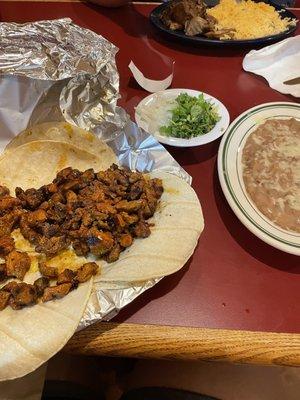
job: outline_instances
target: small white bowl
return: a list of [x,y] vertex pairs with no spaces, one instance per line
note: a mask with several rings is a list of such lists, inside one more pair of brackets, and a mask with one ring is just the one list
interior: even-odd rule
[[[227,108],[217,99],[205,93],[199,91],[188,89],[169,89],[163,91],[157,92],[148,96],[141,101],[136,108],[135,113],[135,118],[137,125],[154,136],[160,143],[178,147],[191,147],[203,145],[213,141],[223,135],[229,124],[230,120],[229,114]],[[154,132],[149,129],[149,123],[143,119],[143,108],[148,105],[156,101],[158,97],[163,97],[170,100],[174,100],[180,93],[186,93],[191,96],[197,97],[201,94],[203,94],[205,100],[216,106],[216,109],[221,118],[212,130],[206,134],[188,139],[179,138],[162,135],[157,128]],[[153,114],[153,121],[155,121],[156,116]]]

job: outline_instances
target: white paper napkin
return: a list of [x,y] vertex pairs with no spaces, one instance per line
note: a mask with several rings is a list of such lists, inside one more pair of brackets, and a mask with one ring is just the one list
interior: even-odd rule
[[298,36],[286,39],[278,43],[266,47],[259,50],[253,50],[248,53],[243,60],[243,67],[245,71],[252,72],[265,78],[269,82],[270,87],[284,94],[290,94],[296,97],[300,97],[300,84],[292,85],[283,84],[285,81],[300,77],[300,34]]

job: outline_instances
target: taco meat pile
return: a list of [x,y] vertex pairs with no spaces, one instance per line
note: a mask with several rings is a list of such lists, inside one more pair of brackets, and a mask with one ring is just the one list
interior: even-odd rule
[[[15,188],[16,197],[11,196],[7,187],[0,187],[0,257],[6,261],[0,265],[0,283],[12,277],[22,281],[30,268],[31,260],[27,252],[16,251],[14,240],[10,235],[14,229],[19,228],[23,236],[35,247],[35,251],[44,255],[49,259],[71,246],[77,256],[92,256],[103,259],[110,263],[116,261],[122,251],[131,246],[135,238],[146,238],[151,234],[150,225],[147,221],[154,214],[163,191],[162,181],[158,179],[149,179],[141,173],[119,168],[114,163],[109,169],[95,173],[92,168],[83,172],[69,167],[60,171],[52,182],[37,189],[32,188],[25,190],[19,187]],[[33,284],[10,282],[0,289],[0,311],[9,305],[14,309],[19,309],[25,306],[35,304],[40,300],[44,302],[62,297],[97,273],[98,265],[94,262],[86,262],[77,270],[66,269],[60,273],[57,268],[50,266],[45,262],[38,262],[41,275]],[[55,280],[55,286],[50,284]]]

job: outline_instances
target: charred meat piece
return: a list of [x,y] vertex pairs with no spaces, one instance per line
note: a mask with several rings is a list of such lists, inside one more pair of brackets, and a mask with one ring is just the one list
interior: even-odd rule
[[47,222],[44,223],[40,224],[39,223],[38,229],[40,233],[44,236],[48,238],[50,238],[54,236],[60,235],[60,226],[57,224],[51,224]]
[[37,243],[40,237],[40,234],[29,225],[27,215],[29,213],[26,213],[22,215],[20,221],[20,230],[25,239],[26,239],[32,243],[35,244]]
[[5,281],[7,278],[7,274],[6,265],[7,264],[4,263],[0,264],[0,282]]
[[59,285],[65,283],[72,283],[76,275],[74,271],[69,269],[66,269],[58,275],[57,281],[57,285]]
[[49,183],[51,184],[43,185],[40,189],[40,191],[43,193],[44,197],[46,200],[50,198],[53,194],[57,192],[58,188],[56,184],[54,183]]
[[39,268],[39,270],[42,275],[43,276],[52,279],[56,279],[58,276],[58,269],[55,267],[49,266],[44,262],[40,262],[38,266]]
[[4,237],[0,237],[0,257],[5,258],[9,253],[15,249],[15,245],[14,240],[12,237],[8,236],[2,236]]
[[54,236],[49,238],[42,236],[39,240],[37,245],[35,248],[36,252],[43,253],[47,256],[53,256],[60,252],[61,251],[67,249],[70,243],[70,240],[64,235],[62,236]]
[[144,238],[148,237],[151,233],[149,226],[146,221],[141,221],[135,225],[133,229],[133,231],[134,235],[138,238]]
[[56,177],[53,182],[54,183],[58,185],[60,185],[70,180],[77,180],[81,175],[80,171],[76,169],[72,169],[71,167],[67,167],[57,173]]
[[56,203],[51,204],[51,206],[47,211],[47,218],[51,221],[55,221],[53,222],[59,223],[63,222],[66,217],[67,213],[66,209],[66,205],[58,202]]
[[41,297],[43,294],[45,289],[49,286],[50,282],[49,278],[43,276],[34,281],[34,286],[38,297]]
[[4,186],[0,185],[0,196],[1,198],[7,196],[11,195],[10,194],[10,192],[8,188]]
[[20,217],[23,213],[23,211],[17,208],[15,208],[15,209],[1,217],[0,218],[0,237],[5,236],[9,236],[10,234],[17,225],[19,221]]
[[0,292],[0,311],[1,311],[6,308],[7,304],[8,306],[9,300],[11,295],[10,292],[5,291],[1,289]]
[[26,218],[27,222],[30,227],[35,227],[39,225],[41,223],[45,222],[47,218],[47,214],[45,210],[43,209],[39,209],[34,211],[26,213]]
[[133,242],[133,238],[132,237],[129,233],[124,233],[126,234],[121,234],[119,238],[119,243],[122,247],[127,248],[125,247],[129,247],[131,246]]
[[72,283],[65,283],[60,285],[54,286],[52,286],[45,288],[44,293],[42,297],[42,301],[45,302],[57,299],[59,299],[67,295],[71,289],[72,287]]
[[5,197],[0,197],[0,214],[3,215],[8,212],[9,212],[15,207],[17,207],[21,205],[21,201],[18,199],[14,197],[8,196],[3,196]]
[[99,266],[94,262],[90,262],[83,264],[77,271],[76,276],[76,280],[80,283],[82,283],[88,281],[92,276],[96,275],[99,269]]
[[27,253],[14,250],[8,254],[6,258],[6,264],[7,276],[11,277],[15,277],[18,279],[23,280],[26,273],[30,268],[31,262],[31,260]]
[[122,200],[116,204],[116,209],[122,211],[129,213],[135,212],[142,208],[144,204],[143,200],[139,200],[141,199],[137,200],[130,201],[124,200]]
[[12,308],[15,309],[20,309],[26,306],[34,305],[37,301],[37,295],[35,287],[32,285],[23,282],[18,284],[11,290],[11,295],[9,303]]
[[9,282],[4,286],[1,288],[1,290],[6,291],[10,293],[11,293],[14,288],[17,287],[18,283],[15,281],[11,281]]
[[32,188],[28,189],[25,192],[22,188],[18,187],[15,190],[16,195],[19,200],[21,200],[22,203],[24,207],[33,210],[40,206],[41,203],[45,200],[43,192],[41,189],[36,189]]
[[111,250],[107,256],[106,260],[109,264],[110,263],[117,261],[119,257],[122,250],[121,246],[118,243],[114,245],[114,246]]
[[96,228],[91,228],[93,229],[90,229],[87,235],[86,242],[90,249],[91,253],[99,257],[100,257],[105,254],[111,250],[114,244],[114,240],[112,234],[109,232],[102,232],[97,230]]
[[73,248],[77,256],[84,256],[88,255],[90,249],[86,242],[82,240],[74,240],[72,243]]
[[142,195],[144,185],[144,181],[145,180],[141,179],[137,181],[131,186],[131,187],[129,195],[129,199],[134,200],[140,198],[141,193]]

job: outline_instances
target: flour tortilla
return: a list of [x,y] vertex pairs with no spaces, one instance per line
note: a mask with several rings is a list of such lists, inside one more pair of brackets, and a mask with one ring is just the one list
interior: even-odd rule
[[100,155],[103,150],[109,151],[113,154],[110,148],[94,134],[90,132],[65,122],[50,122],[44,123],[28,128],[20,133],[7,145],[5,150],[11,150],[17,147],[32,141],[43,140],[55,141],[67,143],[96,155]]
[[[98,262],[102,269],[101,275],[95,278],[95,282],[124,282],[141,282],[171,274],[182,268],[193,253],[204,226],[203,216],[199,200],[195,192],[187,183],[177,176],[160,171],[149,174],[153,178],[162,178],[164,190],[158,209],[149,222],[155,224],[151,229],[151,235],[145,239],[135,239],[133,245],[121,253],[119,260],[109,264],[100,259]],[[66,143],[49,141],[35,141],[20,146],[12,150],[8,150],[0,161],[0,184],[8,186],[13,191],[17,185],[23,188],[36,187],[51,182],[57,171],[69,165],[82,170],[93,167],[96,171],[108,168],[113,161],[104,149],[102,158]],[[88,257],[87,261],[93,261],[94,257]]]
[[0,313],[0,381],[9,380],[19,378],[33,371],[61,350],[74,333],[80,321],[87,303],[91,291],[92,280],[81,285],[75,290],[62,299],[40,304],[20,310],[16,311],[8,307]]
[[109,282],[115,282],[114,287],[124,287],[127,282],[139,282],[161,277],[171,274],[182,268],[193,253],[198,241],[200,235],[204,227],[204,222],[200,202],[195,192],[187,183],[177,176],[163,172],[158,171],[150,174],[151,178],[160,178],[163,182],[164,192],[161,198],[159,209],[149,221],[155,224],[151,229],[151,235],[145,239],[135,239],[133,245],[120,254],[120,258],[115,262],[110,264],[102,262],[102,272],[100,276],[95,278],[95,282],[103,282],[103,287],[109,287]]
[[96,155],[67,143],[55,141],[43,140],[39,140],[26,143],[4,153],[0,160],[0,184],[8,187],[13,195],[15,187],[20,186],[24,190],[32,187],[37,188],[52,181],[55,177],[57,172],[62,169],[69,166],[76,168],[82,171],[92,167],[96,171],[103,170],[109,168],[111,164],[117,161],[116,157],[110,148],[104,146]]

